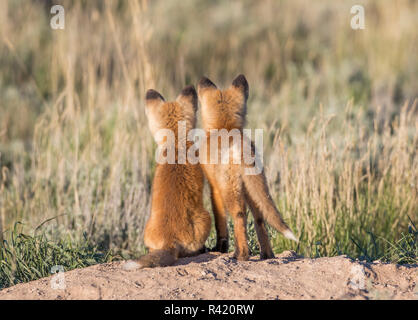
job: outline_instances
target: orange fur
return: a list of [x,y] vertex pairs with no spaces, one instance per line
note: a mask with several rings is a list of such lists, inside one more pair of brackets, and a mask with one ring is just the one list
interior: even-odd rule
[[[230,158],[229,163],[207,164],[201,164],[211,187],[212,203],[217,233],[217,243],[216,250],[226,252],[228,248],[228,236],[226,212],[231,213],[234,224],[235,248],[235,257],[240,260],[247,260],[249,256],[246,227],[247,220],[246,211],[246,204],[250,207],[254,217],[255,226],[260,246],[261,258],[270,258],[274,257],[269,241],[264,219],[275,228],[287,237],[295,240],[293,234],[282,218],[270,196],[264,172],[257,175],[244,175],[244,169],[249,166],[244,164],[241,154],[241,164],[233,164],[233,148],[229,146]],[[243,129],[245,122],[247,101],[249,92],[248,83],[244,76],[240,74],[227,90],[219,90],[208,78],[201,78],[198,87],[198,93],[202,108],[202,115],[203,125],[207,135],[206,149],[202,148],[202,154],[210,160],[210,139],[220,139],[209,131],[213,129],[239,130],[243,138]],[[243,143],[251,143],[252,154],[255,152],[253,142],[241,139],[241,152]],[[216,157],[220,158],[219,142]]]
[[[210,214],[203,208],[203,173],[200,165],[193,165],[187,162],[183,164],[178,164],[176,159],[176,164],[157,164],[152,189],[151,214],[145,228],[144,242],[151,252],[140,258],[139,263],[140,267],[149,267],[171,265],[179,257],[198,254],[202,249],[210,231],[211,223]],[[158,92],[151,90],[147,91],[146,110],[150,129],[154,136],[159,129],[170,129],[176,134],[176,156],[177,157],[178,121],[186,121],[187,131],[195,127],[195,115],[197,107],[197,95],[194,87],[190,86],[185,88],[175,102],[165,102],[163,98]]]

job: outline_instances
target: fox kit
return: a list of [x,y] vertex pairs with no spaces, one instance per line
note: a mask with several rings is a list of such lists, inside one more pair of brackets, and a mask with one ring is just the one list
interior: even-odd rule
[[[212,207],[214,213],[217,238],[216,251],[227,252],[228,248],[228,236],[226,212],[230,213],[234,221],[235,257],[239,260],[248,260],[249,256],[246,227],[247,220],[246,211],[246,204],[250,207],[254,217],[255,227],[260,246],[260,255],[262,259],[275,257],[270,245],[264,219],[287,238],[297,241],[293,233],[283,220],[272,199],[269,192],[264,172],[253,175],[244,175],[245,164],[241,161],[238,165],[232,159],[225,163],[211,164],[208,160],[202,166],[211,188]],[[246,139],[251,146],[252,153],[255,153],[254,144],[243,135],[246,113],[246,107],[249,91],[247,80],[243,75],[239,75],[227,90],[220,90],[207,78],[203,77],[198,84],[198,93],[202,108],[202,119],[207,138],[206,148],[202,153],[209,159],[212,150],[208,147],[212,139],[219,139],[218,133],[214,134],[217,130],[225,129],[229,131],[238,130],[243,138],[241,144],[245,143]],[[229,146],[231,154],[233,146]],[[220,152],[219,147],[216,152]]]
[[204,250],[204,244],[209,234],[211,226],[211,219],[209,213],[203,208],[203,173],[199,164],[190,164],[186,159],[185,164],[179,164],[178,158],[178,129],[179,121],[185,121],[187,132],[195,127],[196,113],[198,103],[196,91],[193,86],[185,87],[175,102],[165,102],[164,98],[155,90],[149,90],[146,95],[146,112],[150,129],[158,145],[164,142],[157,138],[157,134],[160,129],[168,129],[175,134],[175,149],[176,159],[175,164],[157,164],[152,189],[151,214],[145,228],[144,242],[150,253],[141,257],[138,261],[125,264],[124,269],[128,270],[140,268],[172,265],[178,257],[195,255]]

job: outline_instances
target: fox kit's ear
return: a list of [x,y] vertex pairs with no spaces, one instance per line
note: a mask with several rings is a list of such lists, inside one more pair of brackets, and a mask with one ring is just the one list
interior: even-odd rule
[[176,101],[185,108],[190,111],[196,112],[198,107],[198,100],[196,91],[194,87],[195,86],[190,85],[190,86],[185,87],[177,98]]
[[156,91],[152,89],[151,89],[147,91],[146,96],[146,107],[148,108],[153,107],[157,107],[163,104],[165,101],[162,95]]
[[243,96],[245,101],[247,101],[249,94],[249,86],[247,81],[244,75],[240,74],[233,80],[232,85],[235,89],[242,93]]
[[199,97],[202,97],[202,95],[205,91],[210,90],[216,90],[217,88],[215,84],[210,80],[206,77],[202,77],[198,84],[198,91]]

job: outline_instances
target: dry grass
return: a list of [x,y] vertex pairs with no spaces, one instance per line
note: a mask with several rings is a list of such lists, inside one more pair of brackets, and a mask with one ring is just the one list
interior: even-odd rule
[[[354,256],[382,257],[387,247],[385,240],[395,242],[411,221],[417,222],[418,140],[417,126],[418,66],[415,55],[418,42],[418,4],[414,1],[364,1],[366,12],[366,30],[354,32],[350,27],[350,2],[323,1],[313,4],[309,1],[230,1],[225,3],[209,1],[132,1],[61,1],[66,9],[66,30],[53,32],[49,27],[47,1],[0,1],[0,144],[2,175],[0,190],[0,228],[8,229],[16,221],[23,221],[30,230],[54,216],[41,229],[57,238],[68,235],[79,240],[83,233],[89,241],[103,247],[134,252],[142,250],[142,232],[149,210],[150,183],[152,179],[154,146],[146,125],[143,101],[145,90],[154,86],[167,97],[174,98],[185,84],[196,83],[202,75],[207,75],[217,83],[227,85],[239,73],[246,74],[250,84],[248,128],[264,128],[264,158],[271,190],[286,219],[302,240],[297,251],[309,255],[331,255],[345,253]],[[297,247],[273,232],[275,251]]]

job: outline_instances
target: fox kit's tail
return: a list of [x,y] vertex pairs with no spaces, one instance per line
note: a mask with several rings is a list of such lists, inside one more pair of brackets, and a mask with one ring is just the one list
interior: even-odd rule
[[247,202],[253,212],[258,212],[257,216],[261,216],[273,227],[284,235],[288,239],[298,242],[298,240],[282,218],[273,201],[270,195],[266,179],[263,171],[261,174],[255,175],[243,175],[243,178]]
[[173,265],[176,260],[176,254],[175,250],[155,250],[146,255],[142,256],[136,261],[131,261],[133,260],[128,261],[123,265],[123,269],[128,271],[138,269],[146,268],[161,267]]

